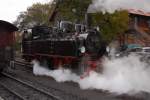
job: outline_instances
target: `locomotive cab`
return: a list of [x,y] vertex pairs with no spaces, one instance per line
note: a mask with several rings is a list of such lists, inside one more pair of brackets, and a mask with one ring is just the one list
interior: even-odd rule
[[79,33],[81,32],[82,24],[75,24],[75,30],[78,34]]
[[86,31],[86,29],[85,25],[81,24],[75,24],[75,31],[81,34]]
[[59,26],[61,30],[65,33],[69,33],[73,30],[73,26],[72,22],[68,21],[61,21],[60,24],[60,26]]
[[32,34],[31,30],[33,29],[25,29],[22,36],[23,41],[31,40],[32,38]]

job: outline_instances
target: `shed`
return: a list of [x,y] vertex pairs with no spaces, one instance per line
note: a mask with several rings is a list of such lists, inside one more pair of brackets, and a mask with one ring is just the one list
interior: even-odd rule
[[18,30],[18,28],[14,25],[6,21],[0,20],[0,47],[4,47],[8,45],[11,45],[13,43],[14,39],[14,32]]

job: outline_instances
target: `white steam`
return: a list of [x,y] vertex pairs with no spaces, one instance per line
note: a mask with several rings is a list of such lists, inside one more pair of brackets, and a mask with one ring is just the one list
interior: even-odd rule
[[93,0],[91,5],[89,7],[88,12],[99,12],[99,11],[112,13],[117,10],[123,9],[124,10],[133,9],[137,10],[141,10],[145,12],[150,12],[150,6],[149,8],[150,4],[150,0]]
[[80,79],[80,77],[75,74],[73,74],[70,70],[66,69],[60,68],[56,70],[49,70],[48,68],[40,66],[39,63],[40,62],[34,61],[33,62],[34,64],[33,69],[33,73],[36,75],[44,75],[53,77],[56,81],[61,82],[69,81],[78,82],[76,81]]
[[104,61],[103,66],[103,72],[101,73],[93,72],[95,71],[90,72],[89,76],[84,77],[86,78],[81,79],[80,77],[73,73],[69,70],[60,68],[60,69],[52,71],[40,66],[36,63],[34,65],[34,74],[39,75],[47,75],[53,77],[56,81],[60,82],[71,81],[79,83],[80,87],[83,89],[99,89],[106,90],[120,94],[125,93],[130,94],[134,94],[142,91],[146,92],[150,92],[150,85],[149,87],[150,79],[150,66],[140,61],[139,57],[134,55],[130,55],[130,56],[117,59],[110,60],[106,58]]
[[[129,57],[125,57],[120,59],[108,60],[107,58],[104,62],[104,69],[102,74],[100,74],[93,72],[87,77],[80,81],[80,86],[85,89],[88,88],[94,89],[92,88],[98,89],[109,90],[110,92],[125,93],[134,93],[142,91],[149,92],[150,92],[150,86],[149,88],[150,78],[150,66],[149,66],[146,64],[141,62],[139,58],[139,57],[131,55]],[[85,86],[85,83],[89,83],[87,84]]]

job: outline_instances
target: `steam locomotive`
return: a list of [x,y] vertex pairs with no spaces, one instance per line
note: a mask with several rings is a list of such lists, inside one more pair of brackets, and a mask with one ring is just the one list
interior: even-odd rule
[[39,61],[41,65],[45,66],[49,66],[50,69],[55,69],[61,66],[61,67],[65,67],[73,69],[75,71],[77,68],[77,73],[82,73],[86,71],[86,70],[90,68],[92,69],[96,68],[96,61],[103,56],[106,52],[106,44],[104,40],[103,40],[100,32],[95,28],[90,28],[86,25],[82,24],[75,24],[69,21],[60,21],[57,27],[40,26],[36,26],[24,31],[23,39],[22,42],[22,46],[23,58],[28,61],[31,61],[35,59]]

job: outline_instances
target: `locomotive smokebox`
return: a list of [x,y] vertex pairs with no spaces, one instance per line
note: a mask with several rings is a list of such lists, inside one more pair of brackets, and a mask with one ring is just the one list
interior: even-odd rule
[[91,27],[91,18],[90,13],[85,13],[85,23],[87,27],[87,29],[90,29]]

